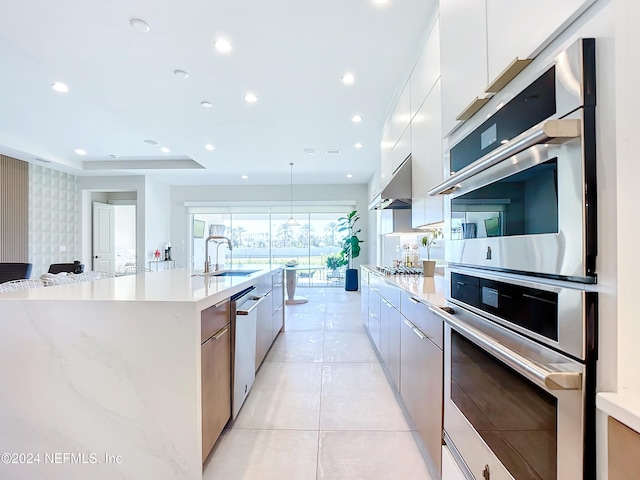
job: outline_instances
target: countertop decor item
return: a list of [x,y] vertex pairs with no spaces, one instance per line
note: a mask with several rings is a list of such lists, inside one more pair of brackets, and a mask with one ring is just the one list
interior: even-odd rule
[[347,232],[343,240],[343,245],[341,253],[347,260],[347,269],[345,275],[345,290],[350,291],[358,291],[358,270],[353,267],[353,259],[359,256],[361,248],[360,244],[364,242],[358,238],[357,234],[361,232],[361,228],[356,230],[356,224],[360,217],[355,209],[345,217],[339,217],[338,231],[343,232]]
[[298,261],[295,259],[289,259],[285,261],[285,266],[289,267],[293,267],[298,265]]
[[443,238],[443,234],[442,229],[438,228],[434,228],[432,229],[426,230],[425,235],[421,239],[421,244],[426,248],[427,256],[427,260],[423,261],[423,273],[425,277],[433,277],[434,275],[436,262],[430,259],[430,248],[435,245],[437,239]]

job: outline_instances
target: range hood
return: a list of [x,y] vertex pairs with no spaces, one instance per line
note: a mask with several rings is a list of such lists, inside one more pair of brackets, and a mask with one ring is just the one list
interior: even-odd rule
[[405,159],[405,160],[396,170],[387,185],[373,199],[369,205],[369,210],[394,209],[411,209],[412,199],[412,176],[411,155]]

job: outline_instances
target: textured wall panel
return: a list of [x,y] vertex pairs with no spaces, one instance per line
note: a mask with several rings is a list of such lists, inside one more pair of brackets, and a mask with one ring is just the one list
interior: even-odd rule
[[75,176],[30,163],[29,178],[30,189],[29,200],[29,260],[33,265],[31,277],[35,278],[48,271],[49,265],[53,263],[69,263],[80,259],[80,212],[77,180]]
[[28,262],[29,218],[29,176],[28,163],[0,154],[0,262]]

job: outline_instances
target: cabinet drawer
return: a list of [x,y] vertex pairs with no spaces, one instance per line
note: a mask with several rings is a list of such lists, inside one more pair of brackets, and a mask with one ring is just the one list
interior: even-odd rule
[[201,312],[201,343],[203,343],[214,334],[230,322],[230,303],[228,299],[223,301],[206,309]]
[[203,464],[206,459],[231,415],[231,340],[230,325],[228,325],[202,344],[201,349],[202,432],[202,458]]
[[440,317],[430,311],[428,305],[421,303],[409,293],[401,291],[401,313],[412,323],[433,341],[439,348],[443,349],[443,323]]
[[389,284],[383,281],[379,288],[379,292],[384,299],[388,302],[395,308],[399,310],[400,308],[400,300],[401,290],[397,287]]

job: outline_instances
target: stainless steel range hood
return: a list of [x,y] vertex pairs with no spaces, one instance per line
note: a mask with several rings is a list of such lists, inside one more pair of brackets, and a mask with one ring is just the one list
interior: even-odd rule
[[369,205],[369,210],[392,209],[411,209],[412,199],[412,176],[411,155],[404,160],[404,161],[396,170],[388,184],[373,199]]

